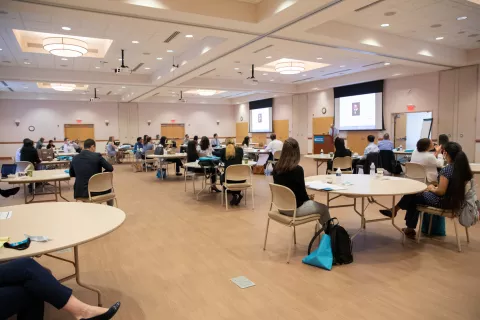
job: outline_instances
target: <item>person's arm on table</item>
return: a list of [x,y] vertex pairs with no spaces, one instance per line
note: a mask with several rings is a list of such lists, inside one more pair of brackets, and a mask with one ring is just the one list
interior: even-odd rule
[[104,172],[112,172],[114,169],[112,165],[105,160],[105,158],[101,157],[101,160],[100,158],[101,165],[104,170]]

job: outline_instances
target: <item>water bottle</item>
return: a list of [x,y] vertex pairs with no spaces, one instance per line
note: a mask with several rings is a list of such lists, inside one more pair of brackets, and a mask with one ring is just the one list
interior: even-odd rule
[[321,149],[321,155],[325,154],[324,153],[323,149]]
[[375,176],[376,172],[375,171],[376,168],[374,163],[372,162],[370,166],[370,174],[371,176]]
[[337,184],[341,183],[342,170],[341,172],[340,168],[337,168],[336,173],[336,182]]

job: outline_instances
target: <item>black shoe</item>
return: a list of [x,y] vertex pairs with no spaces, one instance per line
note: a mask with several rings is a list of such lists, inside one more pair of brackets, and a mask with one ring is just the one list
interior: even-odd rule
[[20,189],[19,187],[14,187],[16,188],[10,188],[12,189],[5,190],[8,194],[8,196],[12,196],[17,194],[18,193]]
[[112,319],[119,309],[121,304],[120,302],[117,302],[108,309],[108,311],[100,315],[94,317],[88,318],[83,318],[80,320],[107,320]]
[[233,194],[232,197],[231,201],[230,199],[230,204],[231,206],[236,205],[237,199],[238,201],[238,196],[237,194]]
[[179,172],[178,173],[177,171],[176,176],[182,176],[183,174]]
[[0,195],[6,198],[8,198],[10,195],[8,191],[9,190],[4,190],[0,189]]
[[243,197],[243,195],[239,194],[235,203],[236,206],[237,204],[237,207],[240,203]]
[[[392,213],[391,210],[387,210],[384,209],[380,210],[379,210],[381,214],[387,217],[391,217],[390,218],[392,217]],[[395,216],[396,218],[396,213]]]
[[222,191],[220,190],[215,186],[213,186],[212,188],[211,186],[211,191],[214,192],[218,193]]

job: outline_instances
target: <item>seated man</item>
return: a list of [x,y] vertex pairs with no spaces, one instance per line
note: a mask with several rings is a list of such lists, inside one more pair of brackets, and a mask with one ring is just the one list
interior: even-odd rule
[[367,139],[369,143],[365,149],[364,154],[361,158],[363,160],[365,160],[367,155],[370,153],[378,153],[379,151],[379,150],[378,146],[374,143],[375,139],[376,138],[372,135],[368,135]]
[[[71,177],[76,177],[74,187],[74,198],[89,198],[88,189],[88,183],[90,178],[95,174],[102,173],[102,169],[106,172],[113,172],[113,166],[104,159],[100,153],[96,153],[96,142],[92,139],[87,139],[84,143],[84,148],[80,153],[80,154],[74,157],[70,165],[69,173]],[[106,203],[110,206],[113,206],[113,200],[110,200]],[[92,194],[93,195],[101,195],[99,194]]]
[[218,134],[216,132],[213,137],[213,138],[210,143],[211,145],[211,147],[215,147],[220,146],[220,142],[218,138]]
[[143,145],[143,141],[142,137],[138,137],[137,140],[137,142],[135,143],[133,151],[135,155],[136,159],[138,159],[142,158]]
[[265,150],[270,152],[269,159],[269,160],[273,160],[273,156],[276,151],[281,151],[283,147],[283,142],[279,140],[276,139],[276,134],[274,133],[273,132],[270,136],[271,142],[266,146]]
[[382,141],[379,141],[378,145],[378,149],[381,150],[386,150],[391,151],[394,149],[394,145],[392,141],[389,139],[390,137],[388,133],[385,133]]

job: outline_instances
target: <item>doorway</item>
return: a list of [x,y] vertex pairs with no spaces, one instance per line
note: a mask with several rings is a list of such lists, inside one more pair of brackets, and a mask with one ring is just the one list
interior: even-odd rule
[[394,144],[395,148],[402,147],[407,150],[412,150],[416,148],[416,144],[420,138],[431,137],[431,129],[425,132],[424,123],[428,123],[431,124],[432,120],[432,112],[409,112],[407,113],[400,113],[392,114],[392,119],[394,131]]
[[174,140],[178,146],[182,144],[185,134],[185,125],[183,124],[161,124],[161,126],[160,130],[161,136],[165,136],[169,140]]

